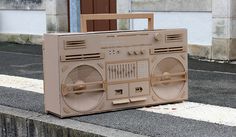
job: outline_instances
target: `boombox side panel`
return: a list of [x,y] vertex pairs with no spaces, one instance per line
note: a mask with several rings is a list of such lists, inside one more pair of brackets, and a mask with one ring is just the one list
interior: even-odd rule
[[61,115],[60,114],[60,97],[59,90],[60,92],[59,79],[59,68],[58,41],[58,36],[54,35],[44,35],[43,55],[43,60],[44,80],[44,93],[45,111],[48,112],[49,112]]
[[[188,87],[189,83],[189,73],[188,72],[189,70],[188,67],[189,69],[188,64],[188,54],[187,53],[189,52],[186,52],[185,57],[185,63],[187,75],[186,76],[186,85],[184,89],[185,91],[183,95],[182,96],[183,100],[188,100],[189,98],[189,91],[188,93],[189,89],[189,85]],[[187,44],[187,39],[186,42]],[[186,33],[187,35],[187,32]],[[187,49],[188,51],[188,48]]]

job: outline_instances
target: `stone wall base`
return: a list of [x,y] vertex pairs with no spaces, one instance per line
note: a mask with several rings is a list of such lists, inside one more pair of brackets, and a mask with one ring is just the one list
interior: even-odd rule
[[211,60],[226,61],[235,61],[236,59],[236,39],[213,39],[213,41],[212,46],[195,45],[191,45],[190,43],[188,53],[193,56],[200,57],[198,58],[203,58]]
[[26,44],[35,44],[42,45],[42,35],[38,35],[24,34],[12,34],[0,33],[0,41],[15,42],[15,43]]
[[219,38],[215,38],[213,39],[212,52],[212,59],[227,60],[236,60],[236,39],[234,38],[229,39]]
[[189,54],[193,56],[195,56],[201,58],[211,59],[211,53],[212,55],[211,51],[212,53],[211,48],[211,46],[196,45],[195,43],[195,45],[191,44],[189,44],[188,51]]

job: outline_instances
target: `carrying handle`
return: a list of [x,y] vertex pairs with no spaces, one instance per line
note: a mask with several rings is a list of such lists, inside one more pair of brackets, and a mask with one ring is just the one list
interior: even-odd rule
[[126,14],[81,14],[81,32],[87,32],[87,21],[90,20],[104,20],[121,19],[146,19],[144,18],[148,19],[148,30],[153,30],[154,28],[154,17],[153,13],[130,13]]

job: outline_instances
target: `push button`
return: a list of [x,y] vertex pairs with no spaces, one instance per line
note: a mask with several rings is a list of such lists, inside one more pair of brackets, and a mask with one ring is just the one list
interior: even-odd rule
[[138,50],[134,51],[128,51],[128,55],[143,55],[145,52],[145,50]]
[[145,52],[145,50],[142,50],[140,52],[142,56]]
[[139,55],[139,51],[134,51],[135,56],[136,55]]
[[133,55],[133,51],[128,51],[128,55]]

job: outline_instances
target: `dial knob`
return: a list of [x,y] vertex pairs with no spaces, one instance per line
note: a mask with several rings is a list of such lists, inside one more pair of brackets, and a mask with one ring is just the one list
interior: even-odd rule
[[156,41],[160,41],[161,39],[161,34],[160,33],[156,33],[154,36],[154,38]]

